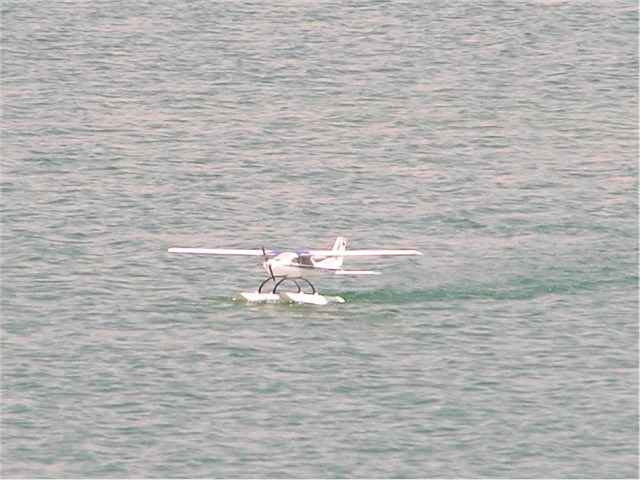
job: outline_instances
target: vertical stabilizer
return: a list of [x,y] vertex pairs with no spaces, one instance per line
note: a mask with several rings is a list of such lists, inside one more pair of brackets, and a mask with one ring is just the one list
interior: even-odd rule
[[[341,269],[343,262],[344,257],[340,255],[336,255],[320,259],[316,259],[314,263],[315,265],[323,268],[336,269]],[[347,238],[342,236],[338,236],[333,246],[332,251],[338,254],[346,250],[347,242]]]
[[335,252],[343,252],[346,250],[347,242],[347,238],[342,236],[337,236],[336,240],[332,249]]
[[[347,242],[347,238],[342,236],[338,236],[331,251],[338,253],[344,252],[346,250]],[[343,256],[335,256],[328,259],[332,267],[337,268],[343,267],[342,266],[344,258]]]

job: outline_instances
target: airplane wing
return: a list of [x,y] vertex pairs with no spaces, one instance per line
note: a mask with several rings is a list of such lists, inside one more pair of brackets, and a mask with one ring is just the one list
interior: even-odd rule
[[169,253],[181,254],[204,255],[224,255],[247,256],[265,256],[263,255],[271,256],[275,255],[279,252],[276,252],[269,250],[264,251],[260,249],[239,249],[217,248],[204,248],[182,247],[173,247],[168,249]]
[[344,256],[411,256],[416,255],[420,256],[424,254],[416,250],[349,250],[338,252],[330,250],[314,250],[308,252],[309,255],[314,256],[328,256],[326,257],[337,256],[341,257]]
[[[168,249],[169,253],[181,254],[204,255],[219,255],[242,256],[264,256],[265,254],[270,257],[277,255],[280,251],[256,249],[240,249],[218,248],[180,247],[173,247]],[[332,250],[311,250],[313,251],[295,252],[299,255],[304,256],[322,257],[351,256],[405,256],[422,255],[422,253],[416,250],[350,250],[337,252]]]
[[379,275],[382,273],[378,271],[362,270],[335,270],[331,272],[337,275]]

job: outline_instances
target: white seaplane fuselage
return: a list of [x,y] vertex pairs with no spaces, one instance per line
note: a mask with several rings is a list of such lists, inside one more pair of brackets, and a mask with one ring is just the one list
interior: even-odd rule
[[[272,258],[268,259],[263,262],[263,266],[269,275],[277,277],[302,278],[310,273],[322,270],[325,271],[339,270],[340,266],[335,261],[334,257],[326,258],[317,258],[306,256],[301,256],[294,252],[283,252]],[[335,265],[331,265],[334,261]]]

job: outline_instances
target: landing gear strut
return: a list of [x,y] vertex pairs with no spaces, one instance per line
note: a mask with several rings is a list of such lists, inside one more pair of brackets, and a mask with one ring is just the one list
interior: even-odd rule
[[296,286],[298,290],[297,293],[304,293],[302,288],[298,282],[300,280],[305,282],[311,289],[311,294],[317,294],[316,290],[314,286],[310,281],[305,278],[301,277],[296,278],[286,277],[269,277],[262,282],[258,290],[258,293],[264,293],[263,290],[264,286],[270,281],[273,281],[275,284],[273,288],[269,293],[278,294],[277,289],[283,282],[288,281],[293,282]]

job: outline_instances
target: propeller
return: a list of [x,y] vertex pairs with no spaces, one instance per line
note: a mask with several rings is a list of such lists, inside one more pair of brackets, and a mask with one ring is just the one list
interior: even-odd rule
[[262,247],[263,256],[264,260],[264,265],[266,265],[267,266],[272,279],[273,280],[275,281],[276,279],[272,269],[271,264],[267,263],[269,259],[269,258],[264,247]]

